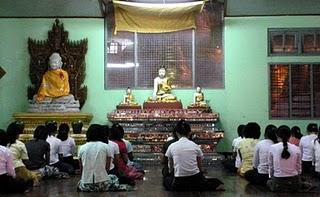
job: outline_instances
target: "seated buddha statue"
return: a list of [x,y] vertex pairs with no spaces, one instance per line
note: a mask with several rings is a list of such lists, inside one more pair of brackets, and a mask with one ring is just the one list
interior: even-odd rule
[[42,81],[40,86],[36,95],[34,95],[33,100],[29,102],[29,107],[28,112],[44,112],[42,111],[50,112],[63,112],[67,111],[71,112],[75,112],[79,111],[79,101],[75,100],[73,95],[70,92],[69,80],[68,73],[62,69],[62,64],[63,64],[61,56],[57,53],[53,53],[49,58],[49,68],[42,77]]
[[171,93],[172,87],[171,80],[167,77],[166,76],[166,72],[165,68],[160,68],[158,72],[158,76],[154,79],[154,87],[153,94],[152,98],[149,98],[149,101],[166,102],[176,102],[177,100],[177,98]]
[[46,97],[51,98],[56,98],[64,96],[68,96],[70,92],[69,81],[68,73],[61,68],[63,63],[62,64],[62,60],[61,56],[57,53],[54,53],[50,56],[49,61],[49,65],[50,67],[48,71],[46,71],[42,78],[42,82],[36,96],[36,100],[39,102],[44,100]]
[[123,98],[123,101],[119,104],[122,105],[133,106],[137,106],[138,104],[135,100],[133,93],[132,95],[132,91],[129,86],[126,91],[126,93]]
[[194,106],[203,107],[208,107],[208,106],[204,99],[204,93],[202,92],[202,88],[198,86],[196,89],[196,91],[193,96],[193,103],[190,105]]

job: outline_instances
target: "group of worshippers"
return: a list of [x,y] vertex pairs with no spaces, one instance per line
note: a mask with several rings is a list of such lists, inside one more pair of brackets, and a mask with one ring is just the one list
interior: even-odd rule
[[226,168],[245,178],[249,183],[253,184],[266,186],[270,191],[277,192],[304,192],[311,191],[316,188],[310,181],[313,177],[320,177],[320,135],[317,123],[311,123],[306,127],[307,135],[303,136],[298,125],[291,128],[285,125],[277,127],[271,124],[266,126],[263,140],[259,140],[261,132],[259,123],[251,122],[245,125],[239,125],[238,130],[239,137],[235,138],[232,144],[234,155],[234,159],[229,162],[224,163]]
[[[19,134],[23,133],[24,125],[19,122],[14,122],[9,125],[6,131],[0,129],[0,193],[6,193],[17,192],[21,193],[30,191],[32,187],[39,186],[42,178],[69,178],[69,175],[81,173],[81,178],[77,186],[78,191],[121,191],[132,190],[136,179],[142,179],[144,175],[144,170],[140,164],[133,162],[132,145],[127,141],[123,139],[124,131],[120,125],[114,124],[111,129],[106,125],[92,124],[87,131],[87,143],[81,146],[78,152],[78,159],[73,159],[77,154],[77,150],[74,139],[70,137],[69,132],[70,129],[67,123],[60,123],[59,129],[55,121],[50,121],[44,125],[40,125],[34,130],[34,138],[24,143],[19,140]],[[56,134],[58,128],[58,134]]]

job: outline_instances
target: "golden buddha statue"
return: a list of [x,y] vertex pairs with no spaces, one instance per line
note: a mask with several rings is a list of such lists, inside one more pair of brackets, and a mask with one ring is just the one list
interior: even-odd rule
[[122,103],[119,104],[121,105],[134,106],[138,106],[138,104],[135,100],[133,93],[132,95],[132,91],[129,86],[126,91],[126,94],[124,95]]
[[193,96],[193,103],[190,105],[193,106],[204,107],[208,107],[208,106],[204,99],[204,93],[202,92],[202,88],[198,86],[196,89],[196,91]]
[[36,96],[36,101],[39,102],[43,101],[46,97],[52,98],[56,98],[66,96],[68,96],[70,92],[69,81],[68,73],[61,68],[63,63],[62,64],[62,59],[59,53],[54,53],[50,56],[49,60],[49,64],[50,68],[43,76],[41,85]]
[[157,76],[154,80],[154,85],[153,96],[148,99],[148,101],[167,102],[177,102],[177,100],[175,96],[171,93],[172,88],[172,84],[170,79],[167,77],[166,76],[166,72],[165,68],[160,68],[158,72],[158,78]]

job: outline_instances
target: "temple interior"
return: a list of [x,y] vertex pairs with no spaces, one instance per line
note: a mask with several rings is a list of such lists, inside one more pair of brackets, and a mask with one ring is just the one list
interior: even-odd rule
[[[76,148],[75,158],[78,159],[80,147],[87,143],[87,132],[91,124],[109,125],[118,124],[124,129],[124,138],[131,142],[135,161],[143,165],[145,172],[143,180],[137,180],[133,191],[90,193],[76,191],[81,176],[78,172],[63,180],[50,179],[41,181],[40,187],[34,187],[24,195],[31,196],[209,196],[277,196],[302,195],[293,193],[275,193],[262,186],[250,185],[246,179],[228,171],[222,164],[233,157],[233,140],[238,137],[237,126],[255,122],[261,127],[260,140],[264,139],[264,131],[268,125],[300,127],[302,135],[306,135],[310,123],[320,124],[320,2],[316,0],[301,1],[297,0],[212,0],[204,1],[182,0],[137,0],[123,1],[101,0],[41,0],[0,0],[0,108],[2,112],[0,119],[0,129],[6,130],[9,124],[15,121],[24,124],[24,129],[19,135],[19,140],[25,143],[33,138],[36,127],[54,121],[58,126],[65,122],[70,128],[69,136],[75,140]],[[203,165],[209,177],[216,177],[224,183],[224,191],[186,191],[180,192],[166,191],[162,184],[162,169],[163,146],[171,136],[177,124],[182,118],[191,126],[191,138],[203,153]],[[312,191],[301,194],[307,196],[318,196],[320,191],[320,179],[312,177],[309,181],[314,185]],[[11,194],[7,196],[19,196],[22,194]]]

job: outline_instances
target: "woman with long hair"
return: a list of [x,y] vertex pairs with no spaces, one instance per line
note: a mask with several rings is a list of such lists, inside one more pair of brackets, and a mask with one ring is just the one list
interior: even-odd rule
[[267,182],[267,186],[271,191],[276,192],[289,192],[296,191],[296,192],[309,190],[311,188],[311,184],[306,183],[300,181],[299,175],[301,174],[301,153],[299,147],[296,146],[288,142],[291,135],[290,127],[283,125],[277,129],[277,135],[279,138],[279,142],[271,146],[270,149],[268,161],[269,165],[269,174],[271,178]]
[[253,159],[253,170],[250,170],[245,173],[245,177],[251,184],[265,185],[268,179],[269,179],[268,166],[268,155],[271,144],[272,145],[277,142],[277,138],[276,133],[277,127],[273,125],[269,124],[265,129],[265,133],[264,135],[265,139],[260,141],[255,147]]

